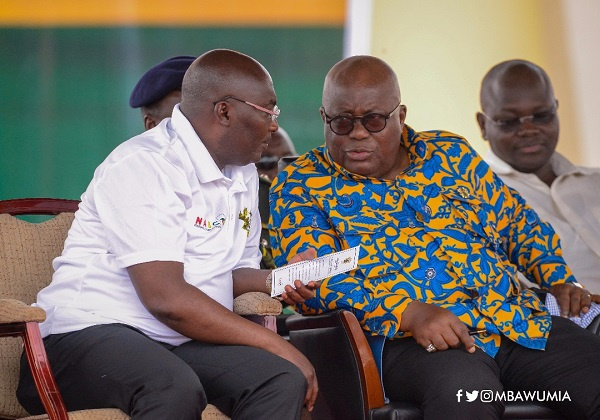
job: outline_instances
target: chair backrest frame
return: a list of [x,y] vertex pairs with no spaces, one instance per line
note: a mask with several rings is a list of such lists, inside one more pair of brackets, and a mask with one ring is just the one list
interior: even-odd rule
[[48,198],[23,198],[19,199],[0,200],[0,214],[9,214],[14,216],[19,215],[57,215],[64,212],[74,213],[78,208],[80,202],[79,200]]
[[[23,339],[26,355],[42,402],[50,419],[67,420],[68,415],[53,376],[48,362],[37,322],[17,322],[10,324],[3,323],[0,330],[0,337],[19,337]],[[23,229],[31,230],[40,228],[35,232],[42,235],[46,233],[62,236],[53,237],[53,242],[63,243],[67,235],[69,222],[72,216],[55,224],[50,220],[38,225],[31,224],[22,220],[6,219],[3,225],[11,228],[12,237],[17,242],[14,247],[10,246],[10,240],[3,238],[4,242],[0,244],[7,254],[0,256],[2,261],[10,267],[10,262],[16,259],[24,261],[27,265],[27,258],[33,258],[37,256],[33,250],[36,244],[31,247],[25,246],[25,242],[18,243],[21,239],[20,235],[14,235],[13,227],[18,233]],[[74,213],[78,208],[79,201],[62,199],[46,198],[27,198],[27,199],[0,200],[0,214],[10,215],[12,217],[22,215],[53,215],[57,216],[63,213]],[[40,285],[33,287],[39,290],[45,284],[49,283],[51,275],[51,260],[60,254],[59,247],[55,245],[50,253],[43,256],[44,266],[48,263],[48,275],[38,279],[32,279],[31,282]],[[2,297],[12,298],[11,290],[16,289],[4,283]],[[18,370],[19,359],[15,356],[12,368],[7,368],[8,372]],[[27,255],[17,258],[10,252],[19,252],[20,246]],[[3,281],[7,282],[18,281],[19,275],[15,273],[15,280],[8,274]],[[15,347],[16,342],[7,343],[6,351],[12,354],[15,350],[10,350],[10,346]],[[2,406],[9,410],[15,404],[8,401]],[[16,379],[2,378],[12,383]],[[9,251],[3,246],[7,246],[14,251]],[[48,230],[45,226],[54,226]]]

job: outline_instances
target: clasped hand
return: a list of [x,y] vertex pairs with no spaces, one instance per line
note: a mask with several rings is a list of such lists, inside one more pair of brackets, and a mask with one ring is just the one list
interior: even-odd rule
[[469,330],[465,324],[455,315],[447,309],[431,304],[424,303],[419,301],[413,301],[407,307],[403,314],[400,329],[406,332],[410,332],[417,343],[430,352],[435,350],[442,351],[451,348],[458,348],[462,344],[469,353],[475,352],[475,342],[473,337],[469,334]]

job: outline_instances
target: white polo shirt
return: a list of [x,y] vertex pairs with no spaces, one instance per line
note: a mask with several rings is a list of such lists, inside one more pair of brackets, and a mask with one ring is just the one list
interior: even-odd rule
[[171,119],[165,119],[156,127],[123,143],[115,149],[97,169],[77,211],[62,254],[53,263],[55,271],[51,284],[38,294],[36,305],[46,310],[47,319],[41,326],[42,335],[70,332],[98,324],[123,323],[136,327],[155,340],[177,345],[190,340],[156,319],[147,311],[136,294],[126,268],[136,264],[153,261],[175,261],[184,263],[184,279],[230,310],[233,304],[232,270],[243,267],[258,268],[260,263],[259,241],[261,224],[258,208],[258,177],[254,163],[241,167],[230,166],[219,169],[188,121],[176,105]]
[[535,174],[518,172],[490,150],[485,159],[495,173],[509,186],[517,190],[526,201],[538,214],[541,218],[551,224],[560,238],[563,257],[573,272],[577,281],[594,293],[600,293],[600,168],[577,167],[556,151],[552,156],[550,162],[557,177],[550,187],[538,178]]

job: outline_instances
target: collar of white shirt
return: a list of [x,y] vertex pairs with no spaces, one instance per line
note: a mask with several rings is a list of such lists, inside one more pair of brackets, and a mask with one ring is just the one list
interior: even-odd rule
[[[557,176],[585,172],[585,168],[577,167],[562,155],[555,151],[550,160],[553,170]],[[487,153],[485,160],[493,169],[498,175],[504,175],[521,173],[500,158],[490,149]]]
[[181,141],[187,151],[194,170],[198,179],[201,183],[205,183],[222,180],[231,187],[233,191],[245,191],[250,179],[256,175],[256,168],[254,164],[243,166],[228,165],[221,171],[190,123],[180,110],[178,103],[173,110],[172,117],[167,127],[168,129],[172,130]]

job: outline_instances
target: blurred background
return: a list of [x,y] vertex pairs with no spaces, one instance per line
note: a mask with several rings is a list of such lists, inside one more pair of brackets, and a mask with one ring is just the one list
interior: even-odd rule
[[324,76],[332,65],[347,55],[372,54],[385,59],[398,72],[403,102],[408,108],[407,123],[417,130],[445,129],[465,136],[481,154],[488,148],[481,139],[475,118],[480,81],[487,70],[499,61],[514,58],[528,59],[544,67],[552,79],[560,105],[561,136],[558,149],[577,164],[600,166],[600,148],[595,119],[600,117],[600,2],[589,0],[418,0],[288,0],[283,2],[231,0],[226,3],[197,0],[51,0],[0,0],[0,199],[43,196],[79,199],[91,178],[94,170],[115,146],[144,130],[139,110],[128,108],[129,94],[145,70],[174,55],[197,55],[214,48],[230,48],[249,54],[264,64],[272,75],[282,114],[279,121],[291,136],[300,154],[323,143],[323,126],[318,113]]

